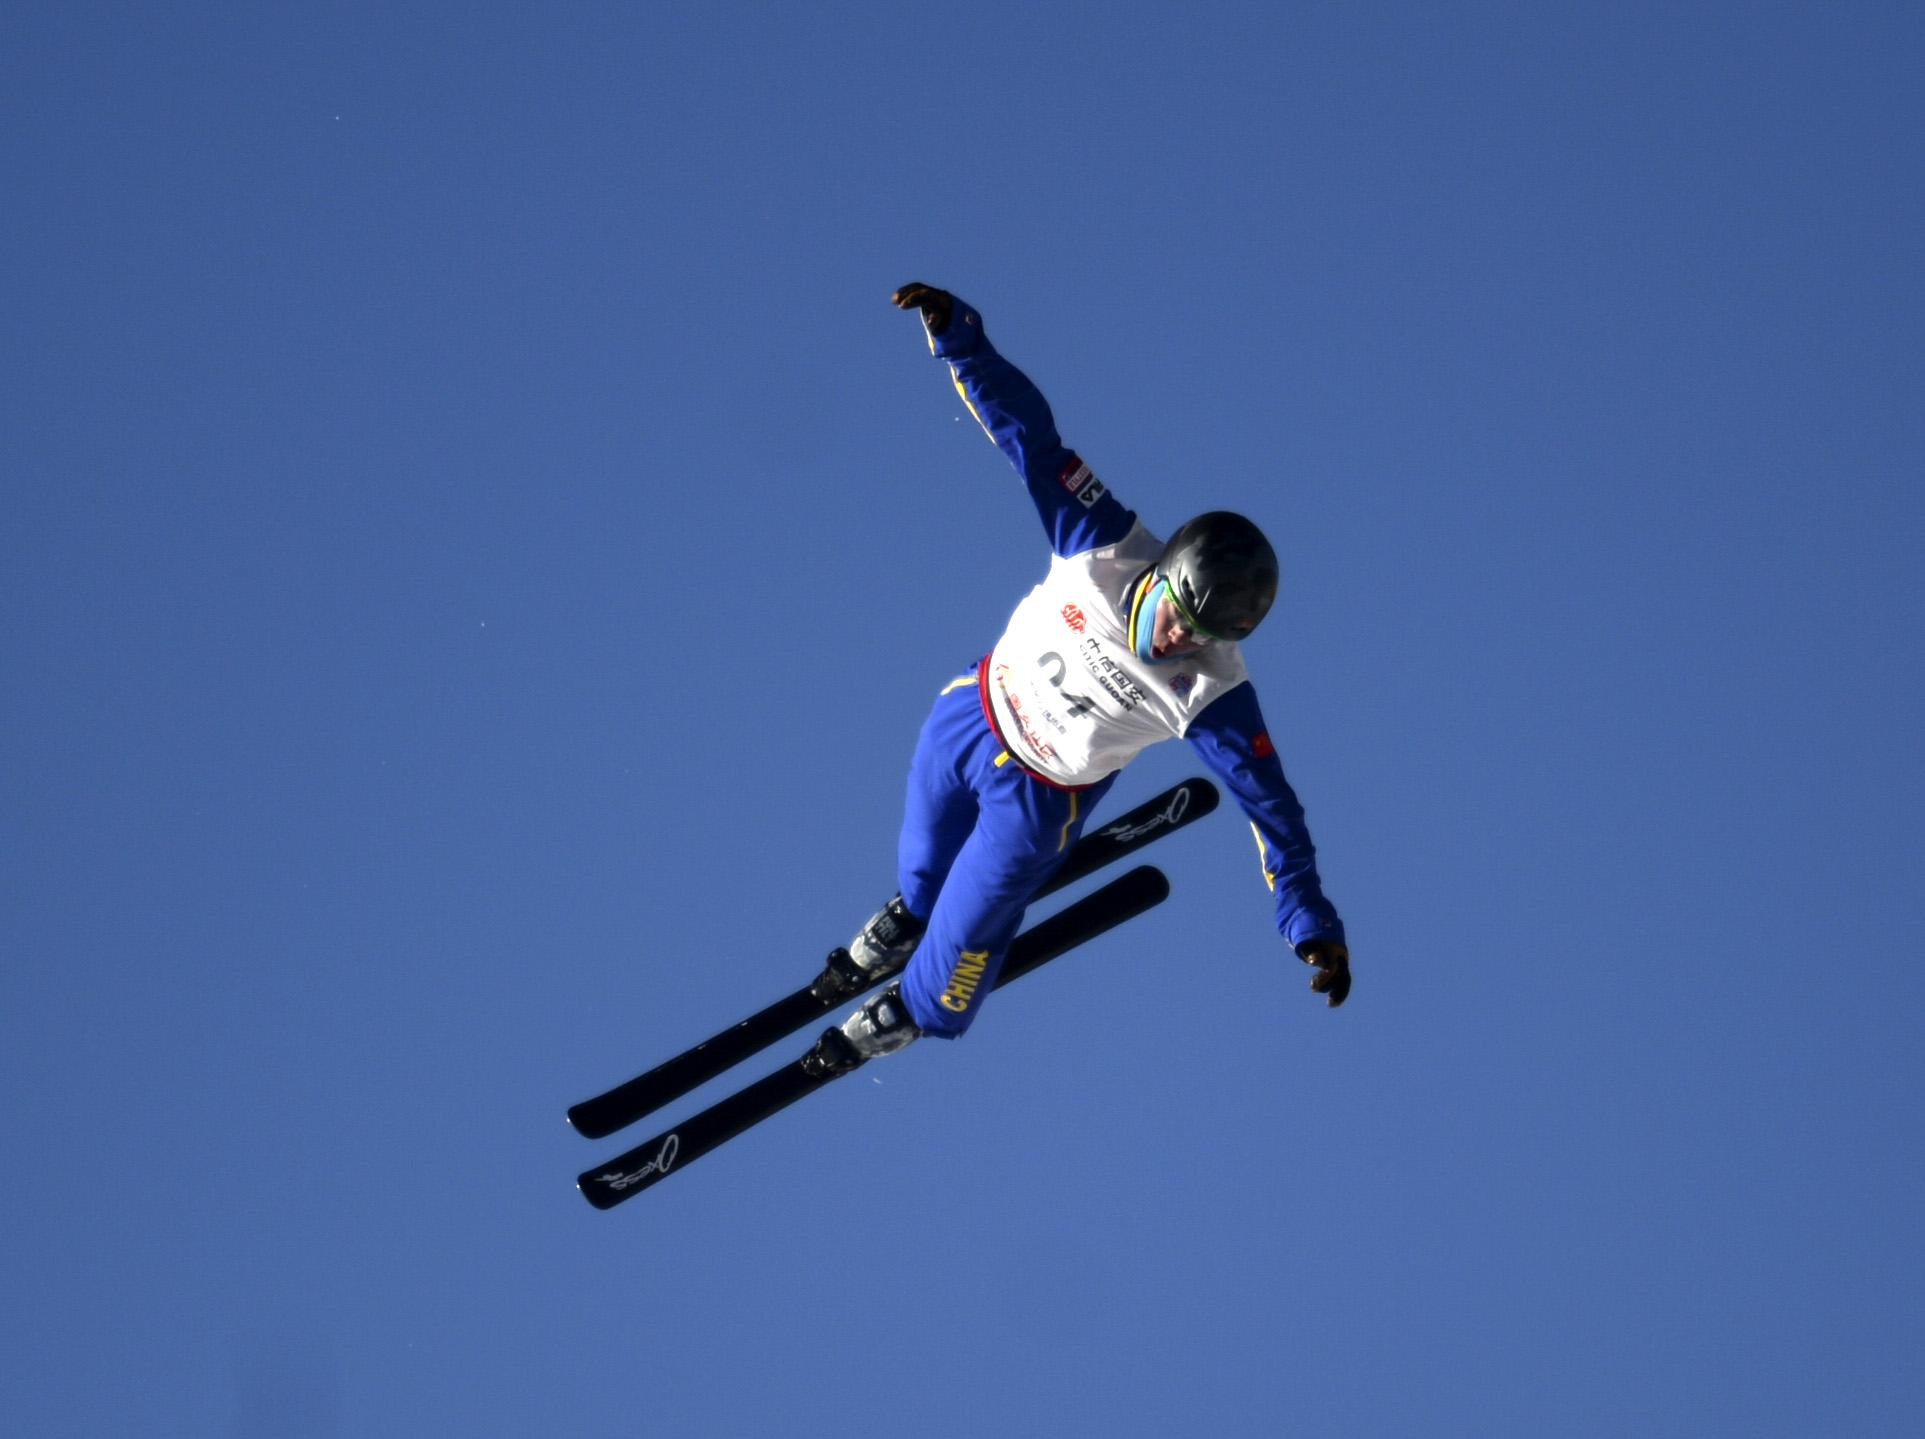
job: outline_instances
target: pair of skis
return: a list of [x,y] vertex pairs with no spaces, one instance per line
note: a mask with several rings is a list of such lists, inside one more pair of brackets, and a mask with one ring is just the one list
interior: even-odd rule
[[[587,1138],[602,1138],[642,1118],[899,972],[863,972],[838,948],[812,983],[644,1074],[568,1110],[569,1122]],[[862,1063],[825,1063],[823,1039],[809,1053],[658,1136],[577,1177],[582,1194],[597,1208],[609,1209]],[[1019,935],[1010,948],[997,981],[998,988],[1162,902],[1170,892],[1166,877],[1152,866],[1139,866]],[[1082,839],[1036,898],[1043,898],[1209,814],[1218,805],[1218,792],[1207,780],[1187,779]]]

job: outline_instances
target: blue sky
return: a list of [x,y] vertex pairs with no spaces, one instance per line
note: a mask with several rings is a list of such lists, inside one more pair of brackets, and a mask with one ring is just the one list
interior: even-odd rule
[[[0,1413],[33,1435],[750,1434],[911,1423],[927,1434],[1911,1434],[1925,1411],[1921,979],[1921,136],[1919,12],[1890,6],[718,6],[9,7],[0,54],[0,674]],[[903,769],[934,690],[987,646],[1048,557],[1028,502],[887,293],[911,278],[955,288],[1052,399],[1065,437],[1154,528],[1221,506],[1263,523],[1284,559],[1283,598],[1246,653],[1354,943],[1356,994],[1331,1014],[1274,935],[1248,834],[1228,810],[1161,848],[1175,894],[1160,911],[1000,995],[968,1037],[878,1063],[609,1215],[588,1209],[571,1178],[608,1152],[565,1128],[564,1109],[791,989],[889,892]],[[1197,768],[1166,744],[1118,782],[1114,810]]]

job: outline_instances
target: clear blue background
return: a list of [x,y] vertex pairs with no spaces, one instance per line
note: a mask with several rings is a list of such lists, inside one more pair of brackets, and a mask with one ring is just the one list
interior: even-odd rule
[[[0,39],[0,804],[0,1414],[31,1435],[1012,1434],[1904,1434],[1925,1423],[1921,694],[1925,25],[1916,6],[13,6]],[[1066,437],[1154,527],[1221,505],[1256,516],[1285,557],[1284,597],[1247,652],[1358,955],[1352,1004],[1327,1012],[1275,937],[1247,831],[1227,812],[1162,849],[1175,897],[1157,913],[1000,996],[964,1043],[921,1045],[813,1099],[611,1215],[588,1209],[571,1178],[619,1146],[576,1138],[562,1110],[799,984],[889,891],[902,771],[935,688],[987,645],[1047,558],[1027,500],[886,294],[913,277],[956,288],[1053,400]],[[1196,767],[1165,745],[1118,784],[1111,812]]]

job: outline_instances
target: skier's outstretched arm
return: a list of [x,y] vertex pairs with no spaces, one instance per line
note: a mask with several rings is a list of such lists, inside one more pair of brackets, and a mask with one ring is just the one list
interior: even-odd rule
[[1246,680],[1212,702],[1193,719],[1184,736],[1243,806],[1256,835],[1264,877],[1275,896],[1277,930],[1302,959],[1318,968],[1310,983],[1334,1008],[1349,994],[1350,980],[1343,924],[1335,908],[1322,892],[1315,854],[1302,807],[1287,780],[1265,725],[1253,686]]
[[949,363],[958,393],[987,433],[1021,473],[1057,555],[1066,557],[1121,541],[1134,525],[1137,517],[1112,496],[1076,454],[1063,445],[1046,400],[1030,379],[997,352],[984,334],[981,315],[959,298],[927,285],[908,284],[891,298],[900,308],[920,310],[933,354]]

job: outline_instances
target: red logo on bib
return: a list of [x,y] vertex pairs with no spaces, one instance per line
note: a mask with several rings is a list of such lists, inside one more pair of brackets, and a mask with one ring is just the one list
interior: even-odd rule
[[1251,748],[1253,757],[1258,759],[1267,758],[1274,754],[1274,747],[1270,738],[1266,732],[1260,732],[1252,739]]
[[1086,619],[1080,608],[1073,603],[1064,604],[1061,612],[1063,617],[1070,628],[1075,632],[1080,633],[1084,632],[1086,625]]

